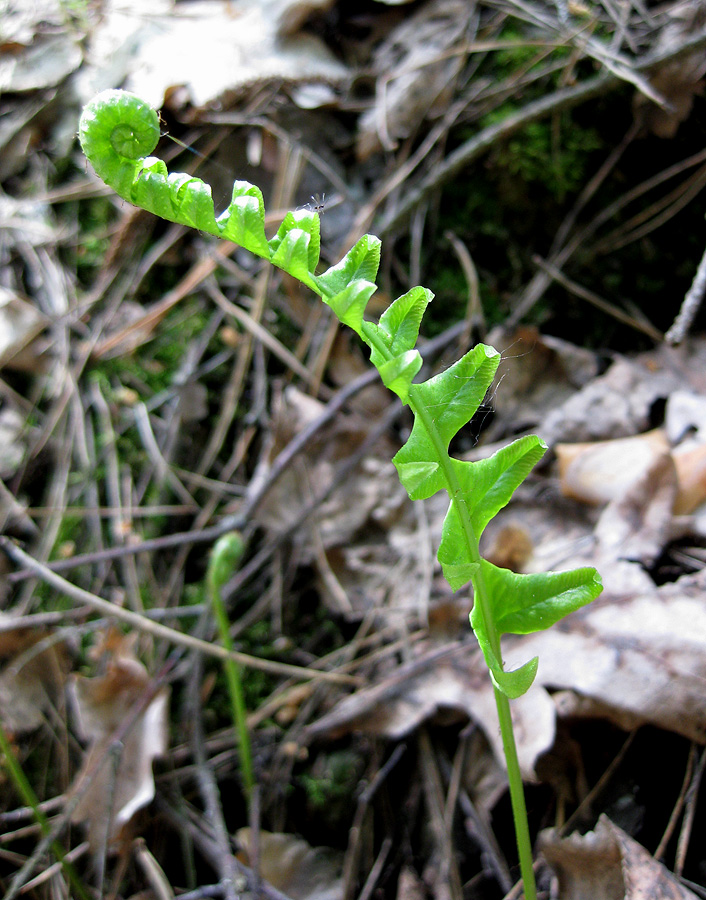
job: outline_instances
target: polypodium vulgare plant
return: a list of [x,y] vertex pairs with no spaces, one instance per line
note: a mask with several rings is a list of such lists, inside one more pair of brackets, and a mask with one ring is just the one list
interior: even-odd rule
[[470,620],[492,678],[504,746],[525,896],[536,899],[530,838],[508,700],[527,692],[537,672],[537,657],[513,671],[504,670],[500,643],[503,634],[525,634],[545,629],[598,596],[603,587],[597,571],[589,567],[558,573],[520,574],[495,566],[480,556],[479,540],[485,527],[505,505],[547,448],[538,436],[522,436],[485,459],[474,462],[460,460],[448,454],[451,440],[476,412],[494,378],[501,356],[492,347],[479,343],[447,370],[423,382],[413,382],[423,363],[416,345],[423,313],[434,295],[419,285],[395,300],[375,323],[365,319],[365,308],[374,291],[382,244],[374,235],[364,235],[339,262],[319,275],[320,225],[317,210],[301,209],[287,213],[275,236],[266,238],[263,199],[258,186],[236,180],[229,208],[216,217],[210,186],[186,173],[169,174],[163,161],[150,156],[160,139],[159,114],[138,97],[124,91],[107,91],[97,96],[84,110],[78,129],[82,147],[99,176],[125,200],[161,217],[234,242],[290,274],[315,292],[369,347],[371,360],[385,385],[414,413],[411,436],[393,458],[401,482],[412,500],[425,499],[444,489],[450,498],[438,555],[445,577],[454,591],[472,583],[474,601]]

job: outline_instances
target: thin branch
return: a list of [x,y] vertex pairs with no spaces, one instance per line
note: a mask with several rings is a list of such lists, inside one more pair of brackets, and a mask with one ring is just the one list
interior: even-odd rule
[[685,296],[678,314],[674,322],[665,335],[665,339],[669,344],[678,345],[683,341],[691,326],[701,306],[706,288],[706,249],[705,249],[690,288]]

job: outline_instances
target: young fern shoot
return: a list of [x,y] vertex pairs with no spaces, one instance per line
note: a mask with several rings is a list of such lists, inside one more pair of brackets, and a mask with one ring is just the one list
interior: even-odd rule
[[426,287],[415,287],[394,301],[376,323],[364,319],[366,305],[374,292],[381,248],[379,238],[365,234],[337,264],[317,276],[320,249],[319,212],[304,208],[287,214],[276,234],[270,240],[265,235],[263,198],[259,188],[244,181],[235,182],[230,206],[216,217],[209,185],[186,174],[169,174],[164,163],[151,155],[160,137],[158,114],[147,104],[130,93],[109,90],[97,96],[84,110],[78,131],[84,151],[100,177],[124,199],[159,216],[235,242],[306,284],[366,343],[383,383],[411,408],[415,421],[409,438],[392,460],[411,499],[426,499],[444,489],[450,498],[438,555],[446,579],[455,591],[472,583],[474,599],[470,620],[492,678],[504,745],[524,888],[527,900],[536,900],[531,848],[520,773],[510,717],[509,699],[527,692],[536,675],[538,659],[531,659],[514,672],[503,669],[501,635],[540,632],[597,597],[602,589],[600,576],[591,566],[566,572],[524,575],[495,566],[480,556],[479,540],[485,527],[506,504],[547,448],[535,435],[519,438],[486,459],[474,462],[458,460],[448,453],[451,440],[476,412],[495,376],[501,355],[491,347],[480,343],[447,370],[421,383],[413,382],[423,363],[416,345],[423,314],[433,295]]

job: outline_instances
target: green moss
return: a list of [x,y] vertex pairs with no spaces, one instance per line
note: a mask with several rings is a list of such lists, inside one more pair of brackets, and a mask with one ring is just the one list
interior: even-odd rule
[[360,754],[349,748],[318,755],[309,771],[299,775],[298,781],[305,793],[308,808],[311,814],[324,817],[334,827],[343,819],[349,820],[364,768],[364,761]]
[[557,142],[552,135],[553,123],[548,121],[537,122],[527,125],[521,133],[511,138],[497,151],[494,161],[496,166],[512,176],[517,176],[527,185],[534,184],[539,185],[558,201],[563,201],[566,195],[580,190],[587,179],[587,168],[593,152],[603,146],[603,141],[595,128],[580,127],[563,116]]
[[108,388],[110,398],[118,386],[126,386],[137,390],[143,400],[173,386],[174,378],[182,363],[189,343],[197,337],[208,322],[208,314],[201,303],[195,298],[191,298],[170,311],[160,325],[153,338],[131,353],[101,360],[94,365],[93,372],[96,377],[102,378],[102,386]]
[[72,210],[73,204],[68,205],[69,209],[63,212],[74,221],[78,218],[80,238],[72,252],[74,256],[69,260],[75,267],[79,278],[85,283],[90,284],[103,263],[106,254],[109,248],[111,228],[116,216],[115,208],[110,198],[94,198],[89,201],[80,203],[77,210]]

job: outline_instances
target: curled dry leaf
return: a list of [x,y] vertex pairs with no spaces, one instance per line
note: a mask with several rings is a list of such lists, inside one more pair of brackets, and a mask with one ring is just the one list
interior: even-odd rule
[[[644,513],[648,506],[659,505],[662,537],[666,539],[671,515],[692,515],[706,500],[706,444],[687,443],[671,451],[665,431],[659,429],[632,437],[593,443],[557,444],[555,448],[558,463],[561,491],[566,496],[590,504],[610,504],[615,512],[620,505],[624,515],[623,536],[635,548],[643,543],[644,516],[636,516],[635,507],[641,507]],[[623,551],[625,555],[647,561],[651,553]],[[652,557],[661,551],[662,542],[653,547]],[[600,525],[596,535],[602,539]]]
[[677,490],[677,474],[671,453],[664,453],[656,457],[639,476],[623,493],[619,493],[604,509],[594,530],[599,558],[605,562],[621,559],[638,561],[649,567],[653,564],[671,537],[671,528]]
[[603,375],[593,379],[564,403],[550,412],[536,428],[550,447],[559,442],[583,442],[633,436],[646,431],[651,425],[650,417],[656,402],[667,398],[673,390],[684,387],[678,375],[650,358],[633,360],[619,358]]
[[638,843],[605,816],[601,816],[594,831],[583,835],[574,834],[566,838],[559,838],[553,830],[543,832],[539,838],[541,852],[558,877],[560,900],[644,900],[649,897],[664,900],[696,900],[696,895],[684,887]]
[[[306,841],[291,834],[262,831],[258,833],[259,847],[259,872],[264,880],[293,900],[341,900],[343,893],[341,874],[343,861],[342,854],[330,848],[312,847]],[[239,856],[245,864],[252,865],[252,833],[250,828],[240,828],[235,835],[240,849]]]
[[[91,844],[100,846],[107,833],[109,842],[114,842],[136,812],[152,800],[155,790],[152,769],[153,760],[165,753],[167,745],[168,706],[168,691],[163,688],[150,700],[145,709],[135,715],[135,706],[140,703],[151,679],[144,666],[135,658],[133,650],[134,638],[111,631],[103,637],[94,655],[100,658],[103,673],[93,678],[75,675],[69,686],[80,736],[90,744],[74,788],[81,796],[72,818],[74,822],[84,822]],[[132,715],[136,717],[128,732],[120,735],[120,744],[113,744],[117,729],[129,722]],[[121,751],[112,761],[108,758],[115,747]]]
[[0,659],[2,663],[0,674],[0,721],[5,730],[16,735],[37,729],[45,721],[47,710],[56,706],[62,696],[69,665],[68,655],[65,644],[52,639],[49,633],[42,629],[21,627],[11,628],[12,617],[0,612],[0,621],[4,626],[0,634]]
[[561,488],[564,495],[592,504],[604,504],[623,494],[642,477],[659,458],[669,453],[669,444],[664,432],[658,429],[647,433],[620,439],[589,443],[557,444],[555,450],[558,462]]
[[79,44],[69,36],[68,29],[63,29],[60,34],[39,34],[29,46],[21,48],[12,53],[4,52],[0,58],[0,89],[1,93],[24,92],[46,89],[57,85],[77,69],[83,60]]

